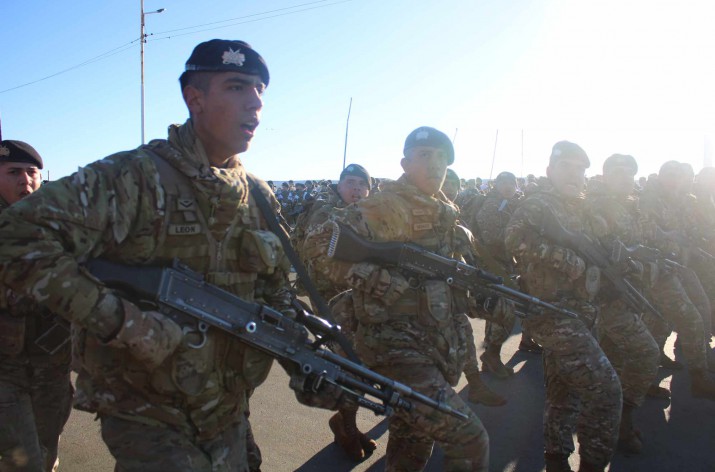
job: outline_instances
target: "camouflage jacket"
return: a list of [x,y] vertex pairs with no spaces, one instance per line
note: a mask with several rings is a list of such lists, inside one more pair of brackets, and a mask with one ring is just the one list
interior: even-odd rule
[[708,189],[701,189],[696,186],[695,191],[691,198],[687,199],[684,206],[684,229],[692,241],[707,252],[711,254],[715,254],[715,198],[713,193]]
[[332,211],[337,208],[344,208],[348,205],[340,197],[336,188],[332,187],[326,192],[319,194],[315,200],[309,203],[305,212],[299,216],[291,235],[291,242],[299,255],[319,293],[326,301],[348,288],[344,285],[337,284],[324,276],[315,267],[316,260],[305,255],[315,253],[310,247],[305,247],[306,243],[311,245],[311,241],[306,241],[306,235],[315,230],[328,220]]
[[[14,377],[16,373],[11,371],[21,369],[18,375],[26,377],[26,364],[49,363],[55,365],[69,366],[71,345],[69,341],[55,353],[50,354],[36,345],[34,342],[54,326],[56,319],[48,310],[40,306],[30,297],[18,296],[11,288],[5,288],[4,293],[0,300],[0,356],[0,376],[7,380]],[[4,212],[9,206],[0,196],[0,213]],[[59,328],[63,333],[65,328]],[[68,331],[65,338],[69,338]]]
[[[211,437],[242,418],[247,402],[247,392],[265,380],[273,360],[217,330],[208,330],[206,344],[198,350],[181,345],[161,366],[151,372],[123,348],[108,347],[97,333],[105,333],[122,318],[117,294],[103,286],[78,265],[87,259],[100,257],[132,265],[163,265],[177,257],[194,270],[204,274],[207,280],[248,300],[261,300],[279,309],[288,307],[287,272],[290,267],[275,236],[269,233],[249,194],[249,176],[236,156],[223,168],[211,167],[201,142],[195,136],[190,119],[185,125],[169,127],[169,141],[156,140],[135,150],[117,153],[83,168],[73,175],[48,184],[0,215],[0,279],[21,295],[32,295],[40,304],[73,322],[73,354],[79,368],[78,407],[149,424],[170,425],[194,436]],[[179,178],[164,180],[168,175],[157,170],[157,153]],[[253,179],[276,209],[279,205],[264,181]]]
[[685,255],[687,251],[685,245],[674,240],[667,240],[656,236],[656,227],[666,232],[673,232],[682,235],[685,225],[685,209],[686,205],[684,199],[676,196],[669,195],[656,180],[647,185],[641,195],[639,200],[644,229],[644,235],[647,245],[657,248],[666,253],[681,256]]
[[[496,190],[492,190],[487,196],[475,218],[476,223],[475,228],[479,229],[479,235],[475,234],[482,242],[494,257],[507,267],[512,265],[504,244],[504,231],[510,219],[518,204],[519,200],[516,196],[510,199],[504,199]],[[474,228],[470,229],[474,232]]]
[[[407,279],[411,277],[392,267],[382,267],[366,262],[354,264],[339,261],[326,257],[327,243],[332,232],[332,222],[330,221],[308,234],[306,245],[312,249],[304,256],[315,258],[315,269],[334,282],[352,288],[353,300],[358,326],[356,337],[356,347],[362,359],[371,367],[393,364],[408,365],[435,364],[450,382],[455,383],[461,374],[466,352],[466,338],[461,324],[466,312],[466,294],[450,288],[444,281],[412,279],[408,287]],[[365,238],[381,242],[390,241],[413,242],[444,256],[459,258],[473,250],[471,233],[456,225],[458,210],[452,203],[423,194],[402,176],[398,181],[386,183],[382,191],[345,208],[335,210],[331,215],[331,220],[337,220],[351,227]]]
[[583,212],[583,198],[567,198],[560,196],[549,182],[545,182],[539,185],[538,190],[521,202],[507,225],[505,232],[505,249],[517,260],[517,269],[521,276],[522,288],[527,292],[546,301],[591,300],[597,295],[593,290],[587,290],[585,273],[574,280],[568,275],[566,267],[570,251],[543,236],[542,231],[547,220],[548,212],[553,213],[559,223],[567,230],[578,232],[586,230]]

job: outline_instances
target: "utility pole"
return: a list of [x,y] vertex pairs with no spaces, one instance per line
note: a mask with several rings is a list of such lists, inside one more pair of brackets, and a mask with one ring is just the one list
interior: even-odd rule
[[142,144],[145,144],[145,97],[144,74],[144,45],[146,41],[145,26],[145,17],[147,14],[160,13],[165,12],[164,8],[159,9],[154,11],[145,13],[144,10],[144,0],[140,0],[140,51],[141,73],[141,140]]

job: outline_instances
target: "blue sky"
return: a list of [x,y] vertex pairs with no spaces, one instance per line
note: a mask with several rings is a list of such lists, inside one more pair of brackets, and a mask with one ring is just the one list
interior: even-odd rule
[[[353,100],[346,161],[362,163],[375,176],[398,177],[403,138],[418,125],[432,125],[455,137],[456,161],[453,167],[462,177],[487,176],[503,171],[543,174],[552,143],[565,138],[583,145],[594,163],[588,174],[597,174],[604,159],[614,152],[634,154],[640,165],[640,174],[654,173],[665,160],[677,159],[702,168],[705,144],[715,130],[715,9],[711,2],[612,1],[447,0],[443,1],[359,0],[292,0],[232,1],[145,0],[145,12],[166,8],[166,12],[147,16],[146,73],[146,138],[164,138],[167,125],[187,119],[177,80],[195,44],[215,37],[247,40],[266,58],[271,74],[261,123],[250,150],[242,157],[249,170],[266,179],[336,178],[342,167],[348,101]],[[3,72],[0,76],[0,113],[4,138],[25,140],[41,151],[52,180],[116,151],[140,145],[139,0],[26,0],[22,2],[0,1],[4,40],[0,44]],[[62,71],[119,47],[114,55],[25,87],[3,91]]]

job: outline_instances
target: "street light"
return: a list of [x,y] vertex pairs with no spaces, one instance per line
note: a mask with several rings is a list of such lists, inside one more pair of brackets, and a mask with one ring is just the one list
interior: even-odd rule
[[149,14],[161,13],[165,11],[164,7],[150,12],[144,12],[144,0],[140,0],[140,47],[141,69],[141,140],[142,144],[145,144],[145,102],[144,77],[144,45],[146,41],[145,28],[145,16]]

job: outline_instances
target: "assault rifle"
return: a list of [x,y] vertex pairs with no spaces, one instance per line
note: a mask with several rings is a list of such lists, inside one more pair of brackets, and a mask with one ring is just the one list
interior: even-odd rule
[[[553,242],[573,250],[591,266],[597,266],[605,277],[614,287],[624,302],[637,313],[641,313],[645,309],[665,323],[667,323],[660,313],[625,276],[626,272],[622,263],[614,263],[607,252],[598,241],[594,241],[582,232],[572,232],[563,227],[552,211],[546,211],[540,233]],[[632,258],[626,261],[626,266],[633,270],[637,269],[636,265]]]
[[686,250],[690,254],[696,258],[712,263],[715,262],[715,256],[706,251],[699,246],[698,243],[684,233],[676,230],[669,231],[665,231],[658,227],[657,226],[655,233],[655,241],[672,241],[674,242]]
[[655,264],[659,270],[668,272],[676,270],[684,269],[684,266],[673,260],[667,258],[657,249],[641,245],[636,245],[628,247],[619,240],[615,240],[613,244],[611,254],[611,260],[616,263],[628,263],[629,260],[634,260],[641,263],[646,263]]
[[[109,287],[118,289],[145,309],[154,309],[173,319],[188,332],[198,333],[203,340],[189,346],[197,349],[203,347],[208,329],[219,329],[252,347],[264,352],[285,364],[291,364],[297,368],[291,371],[290,388],[303,392],[318,392],[324,384],[335,384],[355,400],[357,404],[381,415],[390,415],[394,409],[411,410],[415,401],[464,420],[468,417],[440,400],[436,400],[419,393],[408,387],[321,347],[322,339],[335,335],[335,328],[323,319],[305,315],[300,323],[265,305],[246,301],[205,281],[202,275],[175,260],[171,267],[127,266],[103,260],[91,260],[86,266],[89,272]],[[318,343],[310,341],[309,332],[319,339]],[[365,394],[378,400],[368,399]]]
[[469,292],[470,295],[485,302],[485,308],[490,309],[495,296],[511,299],[515,304],[517,316],[526,317],[541,313],[545,310],[572,318],[578,318],[578,314],[504,285],[503,278],[479,268],[454,259],[435,254],[416,244],[399,242],[375,242],[364,239],[345,225],[333,222],[333,230],[328,250],[329,257],[348,262],[369,262],[396,267],[414,275],[417,282],[421,279],[442,280],[449,285]]

